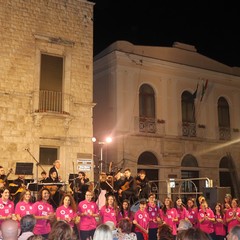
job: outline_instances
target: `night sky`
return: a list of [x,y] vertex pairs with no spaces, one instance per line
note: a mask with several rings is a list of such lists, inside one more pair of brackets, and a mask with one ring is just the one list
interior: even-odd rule
[[170,47],[176,41],[196,46],[198,52],[208,57],[230,66],[240,66],[240,12],[237,6],[237,1],[213,1],[209,0],[195,1],[147,0],[91,0],[95,3],[94,10],[94,56],[116,40],[125,40],[137,45],[160,46]]

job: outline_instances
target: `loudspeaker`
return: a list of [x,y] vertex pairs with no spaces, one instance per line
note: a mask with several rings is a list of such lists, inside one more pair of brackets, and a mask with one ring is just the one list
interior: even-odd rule
[[209,206],[213,211],[217,203],[224,203],[224,201],[225,195],[230,193],[231,195],[231,188],[229,187],[214,187],[210,188],[203,188],[203,195],[204,195],[207,202]]

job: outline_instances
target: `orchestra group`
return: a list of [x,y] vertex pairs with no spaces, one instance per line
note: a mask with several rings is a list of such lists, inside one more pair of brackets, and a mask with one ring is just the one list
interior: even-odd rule
[[[53,223],[60,220],[66,221],[77,235],[77,239],[84,240],[88,240],[93,239],[94,233],[97,227],[101,224],[111,222],[116,228],[126,222],[131,224],[131,234],[127,232],[127,237],[120,237],[122,233],[117,233],[114,239],[151,240],[161,239],[159,236],[159,228],[164,225],[168,225],[175,240],[182,220],[187,221],[192,228],[200,229],[208,235],[214,240],[224,240],[231,229],[236,225],[240,225],[240,209],[238,206],[238,199],[234,198],[229,194],[226,195],[222,202],[216,203],[213,209],[210,208],[204,196],[199,196],[198,199],[188,198],[186,204],[183,203],[181,197],[174,200],[166,196],[161,202],[156,193],[152,193],[145,171],[141,170],[136,177],[133,177],[129,168],[125,169],[123,173],[119,171],[109,175],[102,173],[99,178],[99,185],[93,187],[84,172],[79,172],[78,177],[72,180],[69,191],[62,190],[62,187],[57,183],[61,183],[61,178],[58,174],[59,162],[55,162],[54,166],[50,170],[48,176],[43,170],[42,179],[38,182],[43,183],[41,187],[38,191],[37,197],[33,198],[33,192],[26,186],[24,175],[19,175],[18,178],[10,183],[8,176],[5,172],[2,166],[0,166],[0,225],[7,219],[12,219],[19,222],[23,216],[32,214],[35,218],[36,222],[33,233],[37,235],[41,235],[47,240]],[[137,208],[134,212],[131,207],[138,202]]]

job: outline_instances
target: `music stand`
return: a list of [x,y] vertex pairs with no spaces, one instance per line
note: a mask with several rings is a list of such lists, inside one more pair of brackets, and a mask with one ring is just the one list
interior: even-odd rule
[[26,163],[18,162],[17,164],[16,162],[16,167],[15,174],[18,175],[33,175],[33,163]]

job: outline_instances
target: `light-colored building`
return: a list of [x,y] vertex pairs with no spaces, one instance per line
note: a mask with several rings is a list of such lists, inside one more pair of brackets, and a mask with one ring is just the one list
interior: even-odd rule
[[35,0],[30,1],[18,0],[0,1],[0,54],[1,58],[0,65],[0,147],[1,151],[0,164],[4,167],[6,172],[13,167],[13,173],[8,177],[12,180],[19,171],[30,173],[33,163],[33,174],[26,178],[34,178],[39,177],[42,170],[48,171],[54,160],[61,159],[60,174],[64,181],[68,180],[70,173],[77,173],[80,166],[84,166],[86,171],[90,170],[87,174],[89,178],[93,178],[92,172],[93,168],[92,161],[93,152],[91,139],[93,128],[92,124],[93,96],[93,85],[92,81],[93,75],[93,3],[84,0],[58,1],[53,0],[43,1]]
[[[135,177],[139,169],[145,169],[150,180],[155,180],[152,184],[153,191],[158,184],[158,194],[163,195],[169,192],[169,183],[173,178],[171,193],[176,194],[188,192],[203,192],[205,187],[231,187],[233,195],[238,196],[239,187],[240,145],[240,68],[230,67],[200,54],[194,46],[176,42],[170,47],[138,46],[125,41],[117,41],[98,54],[94,59],[94,100],[97,104],[94,109],[94,135],[101,139],[110,134],[113,139],[112,144],[96,145],[96,153],[101,146],[102,153],[103,171],[107,172],[110,161],[115,169],[131,168],[132,172]],[[186,182],[180,179],[191,179]]]

